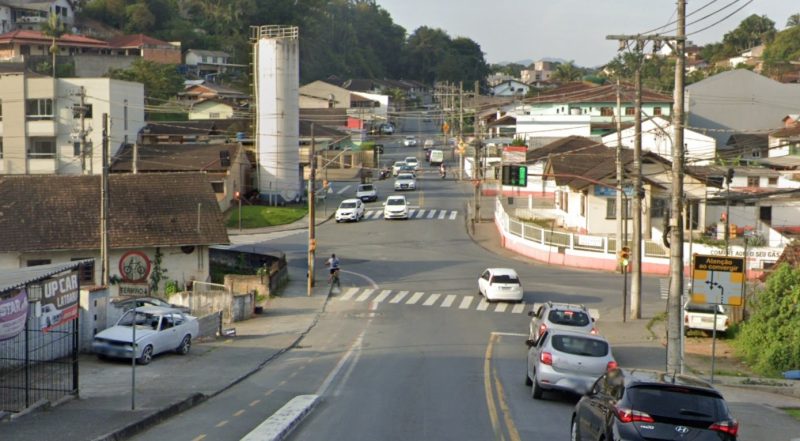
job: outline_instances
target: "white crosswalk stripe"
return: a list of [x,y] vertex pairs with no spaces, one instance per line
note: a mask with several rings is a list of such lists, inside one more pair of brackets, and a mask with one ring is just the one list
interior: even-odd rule
[[460,305],[459,306],[460,309],[468,309],[473,299],[472,297],[464,297],[462,300]]
[[374,301],[377,302],[382,302],[391,294],[391,290],[383,290],[376,298]]
[[512,310],[511,312],[515,314],[521,313],[524,311],[526,304],[524,303],[520,303],[516,305],[515,305]]
[[422,218],[426,211],[425,209],[420,209],[418,213],[417,214],[416,218]]
[[365,301],[372,295],[375,290],[376,289],[366,289],[356,300],[357,302],[361,302]]
[[440,220],[446,219],[445,218],[447,214],[447,211],[445,210],[441,210],[439,215],[438,218]]
[[415,213],[416,209],[409,209],[408,214],[409,218],[413,218]]
[[340,298],[341,301],[345,301],[348,300],[359,291],[359,288],[355,287],[351,287],[353,288],[349,288],[347,292],[341,297]]
[[423,292],[415,292],[412,296],[406,303],[407,305],[411,305],[415,304],[423,297],[425,293]]
[[431,294],[426,300],[423,304],[423,306],[432,306],[437,301],[440,296],[440,294]]
[[[433,209],[411,208],[409,210],[409,219],[452,220],[456,220],[458,216],[458,210],[441,210]],[[383,210],[379,209],[371,209],[365,211],[363,220],[375,220],[383,218]]]
[[341,189],[338,192],[337,190],[337,194],[341,195],[342,194],[346,191],[351,187],[351,185],[347,185]]
[[498,303],[496,309],[495,307],[495,312],[505,312],[507,305],[506,303]]
[[489,306],[489,302],[487,302],[485,298],[481,298],[476,310],[483,311],[487,310]]
[[410,292],[408,291],[401,291],[389,301],[391,302],[389,303],[394,303],[392,304],[398,303]]
[[455,220],[457,216],[458,212],[454,210],[453,212],[452,210],[449,218],[451,220]]
[[430,212],[428,214],[427,219],[431,219],[435,216],[436,210],[430,210]]
[[449,308],[453,303],[457,297],[456,295],[447,295],[445,299],[440,306],[445,308]]

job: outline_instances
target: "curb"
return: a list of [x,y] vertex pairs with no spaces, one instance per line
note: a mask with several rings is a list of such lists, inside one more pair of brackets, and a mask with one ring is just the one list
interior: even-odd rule
[[280,409],[241,439],[240,441],[279,441],[285,439],[313,409],[316,405],[319,399],[319,395],[301,395],[294,398],[288,402]]

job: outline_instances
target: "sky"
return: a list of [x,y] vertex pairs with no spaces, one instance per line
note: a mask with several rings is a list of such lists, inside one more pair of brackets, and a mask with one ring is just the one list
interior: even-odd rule
[[[590,67],[603,65],[615,57],[618,47],[618,42],[605,40],[607,35],[646,33],[675,21],[676,2],[672,0],[443,0],[375,0],[378,4],[392,16],[394,22],[405,28],[409,35],[420,26],[443,29],[451,38],[467,37],[479,44],[488,63],[513,62],[524,60],[538,60],[545,57],[572,60],[579,66]],[[784,29],[788,16],[800,12],[800,2],[796,0],[688,0],[687,5],[687,39],[699,45],[721,41],[724,34],[734,29],[747,17],[753,14],[765,15],[774,22],[778,30]],[[672,25],[659,31],[667,35],[674,35],[676,28]],[[731,13],[730,17],[715,25],[713,24]],[[731,7],[714,13],[732,3]],[[732,13],[743,5],[740,11]],[[709,3],[704,9],[696,11]]]

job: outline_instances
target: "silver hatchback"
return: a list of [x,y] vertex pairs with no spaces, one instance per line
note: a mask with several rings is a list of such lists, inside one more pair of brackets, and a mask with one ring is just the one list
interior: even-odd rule
[[537,341],[528,340],[529,349],[527,359],[526,384],[531,386],[532,398],[541,399],[544,390],[561,390],[581,394],[586,393],[598,378],[609,370],[617,367],[610,345],[603,337],[565,330],[546,330]]

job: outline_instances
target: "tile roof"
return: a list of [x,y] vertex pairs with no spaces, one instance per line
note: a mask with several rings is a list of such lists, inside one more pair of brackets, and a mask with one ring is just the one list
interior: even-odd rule
[[[236,153],[239,147],[237,143],[222,144],[218,143],[201,143],[199,144],[169,144],[161,145],[155,144],[138,146],[138,160],[137,169],[141,172],[182,172],[191,171],[226,172],[230,169],[230,165],[225,166],[221,165],[220,156],[220,151],[226,151],[232,160],[236,157]],[[122,147],[115,158],[111,166],[111,172],[132,172],[133,146],[129,144]]]
[[[317,123],[314,124],[314,137],[340,139],[345,138],[350,136],[350,134],[332,127]],[[300,120],[299,123],[299,137],[311,137],[311,127],[312,121]]]
[[[524,99],[523,102],[527,104],[556,103],[562,103],[566,102],[575,103],[599,103],[616,102],[616,85],[611,84],[603,85],[597,85],[592,83],[578,82],[573,83],[568,83],[562,86],[542,93],[534,97]],[[673,103],[672,96],[662,94],[646,89],[642,89],[642,103]],[[623,82],[621,89],[621,97],[623,102],[630,102],[634,101],[634,89],[632,85]]]
[[309,108],[299,108],[299,117],[300,121],[306,121],[318,124],[336,127],[337,126],[346,126],[348,117],[346,108],[325,108],[321,109]]
[[93,261],[92,260],[83,260],[60,263],[41,265],[11,269],[0,269],[0,293],[24,287],[26,285],[65,271],[74,270],[78,268],[81,263]]
[[200,120],[149,122],[142,130],[142,134],[159,135],[226,135],[233,136],[238,132],[242,131],[246,132],[250,130],[251,120],[247,119],[229,118],[231,119],[208,119]]
[[578,136],[571,136],[562,138],[536,149],[529,150],[526,155],[526,162],[530,163],[538,161],[545,158],[551,154],[565,153],[571,151],[599,145],[602,144],[591,139]]
[[[3,34],[0,34],[0,44],[26,43],[33,44],[45,44],[49,45],[52,41],[52,38],[39,31],[20,29]],[[56,40],[59,46],[99,47],[100,48],[109,47],[108,42],[95,39],[80,35],[68,34],[64,34]]]
[[211,56],[230,57],[230,54],[226,52],[220,51],[207,50],[197,49],[190,49],[186,52],[190,52],[203,56]]
[[[229,240],[216,197],[204,173],[165,173],[161,174],[111,174],[109,181],[109,241],[112,249],[170,246],[228,244]],[[58,250],[80,250],[99,249],[100,176],[20,175],[0,176],[0,252],[24,252]]]
[[146,46],[153,47],[153,46],[173,48],[179,51],[179,48],[175,47],[169,43],[143,34],[135,34],[133,35],[128,35],[118,36],[110,39],[108,42],[111,47],[122,48],[140,48]]

